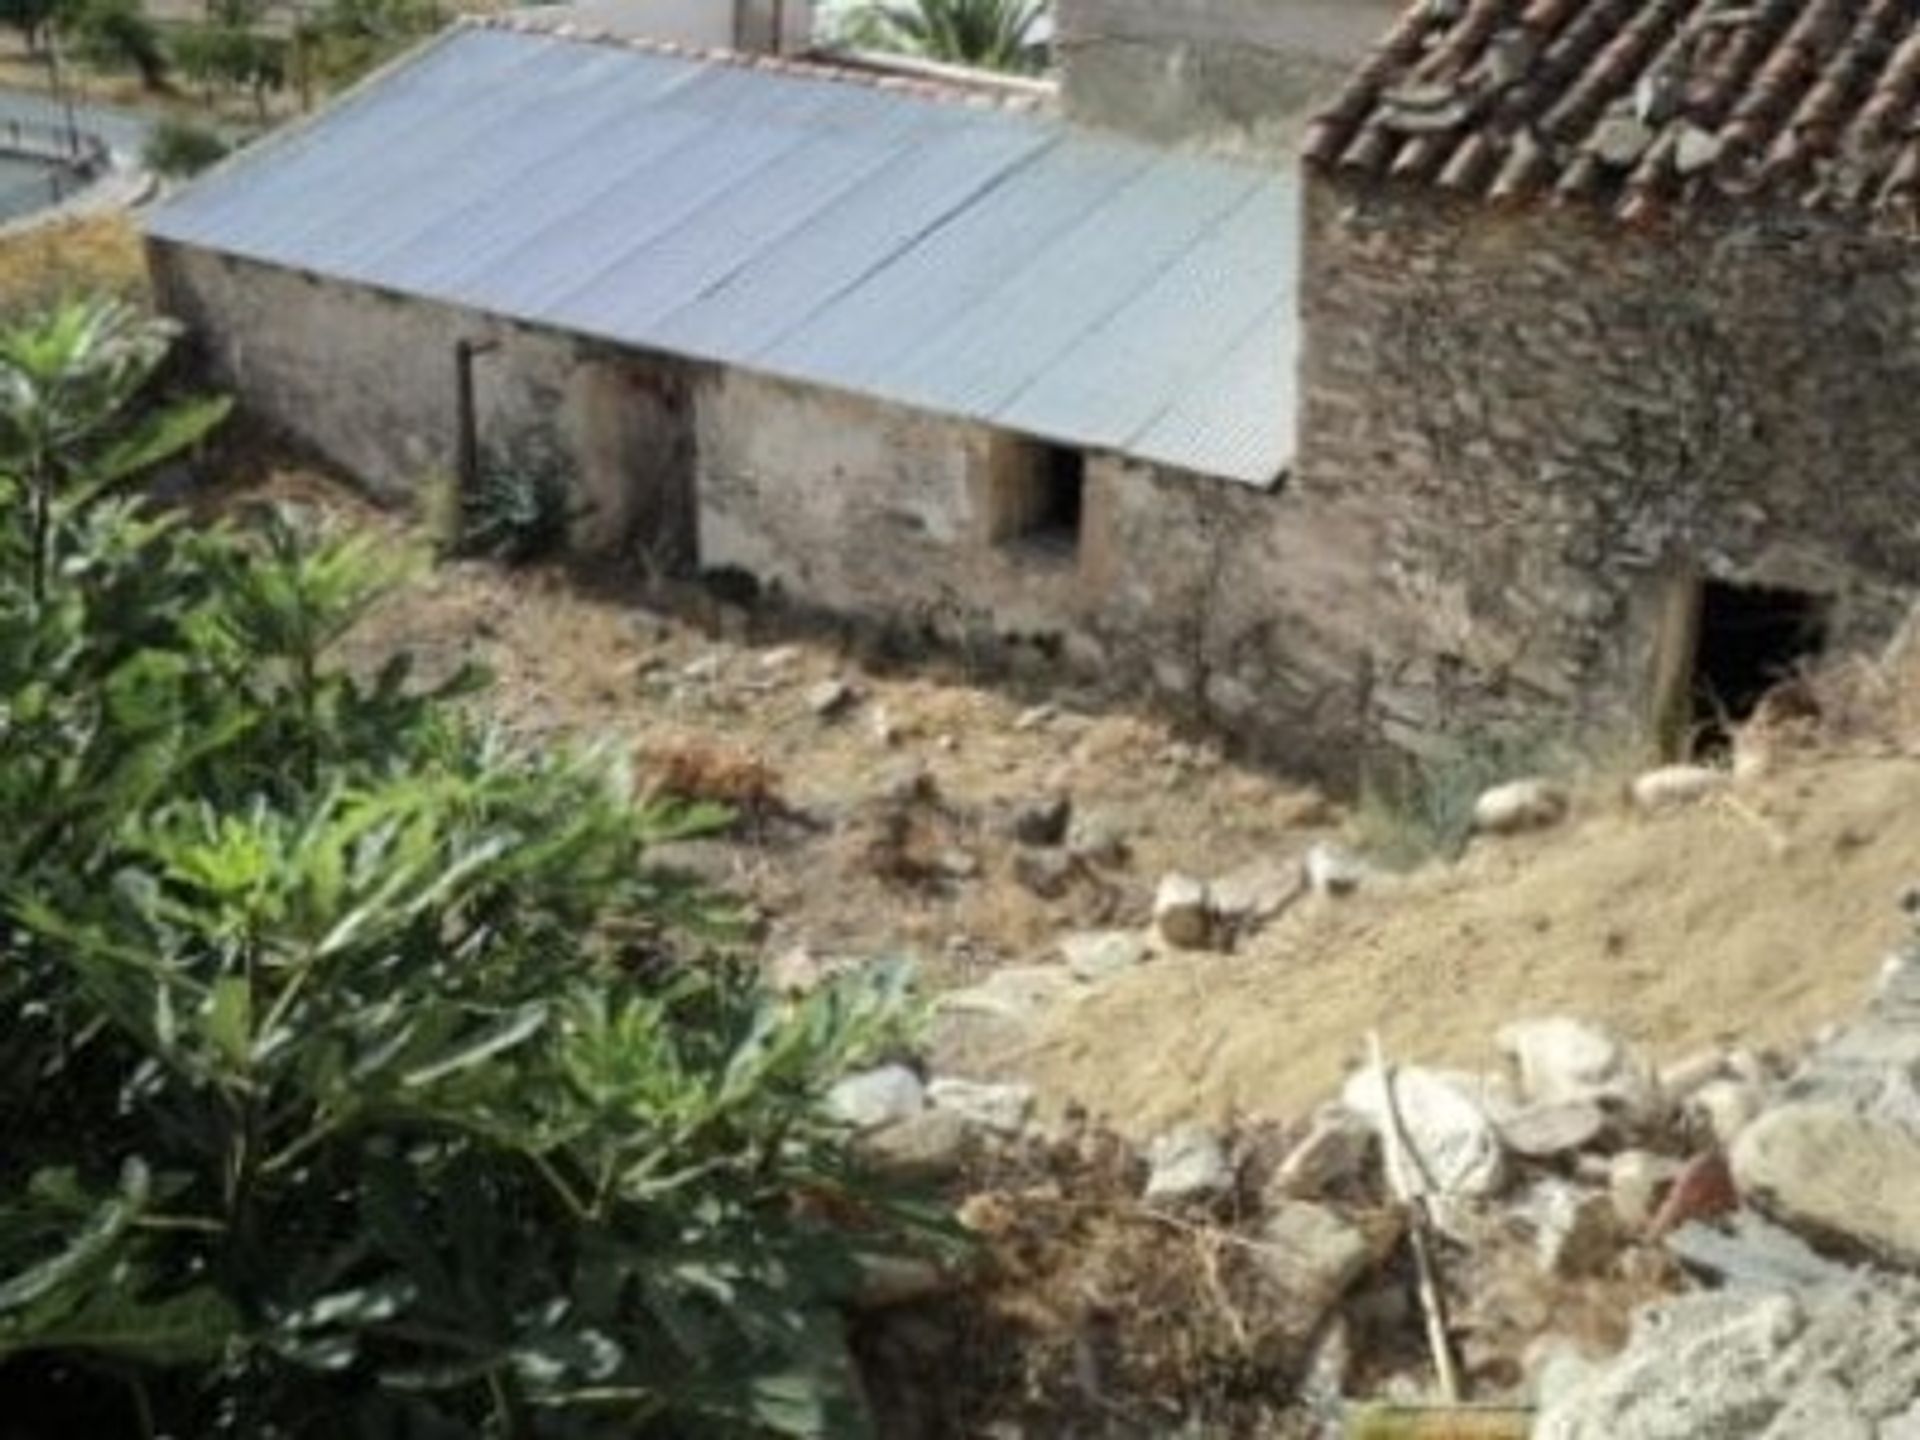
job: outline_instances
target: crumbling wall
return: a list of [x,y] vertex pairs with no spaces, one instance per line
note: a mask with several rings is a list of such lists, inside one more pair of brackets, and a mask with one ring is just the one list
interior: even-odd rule
[[1698,574],[1831,596],[1832,641],[1851,648],[1891,634],[1920,563],[1920,409],[1911,402],[1920,381],[1920,272],[1906,243],[1842,231],[1804,218],[1741,221],[1705,216],[1647,235],[1571,210],[1496,211],[1417,191],[1356,187],[1318,176],[1309,183],[1305,265],[1302,442],[1297,481],[1303,500],[1355,508],[1375,517],[1378,572],[1371,708],[1376,732],[1396,741],[1545,715],[1599,729],[1644,731],[1672,591]]
[[253,414],[333,462],[388,500],[408,500],[429,477],[452,474],[457,448],[454,346],[461,339],[496,343],[474,363],[476,430],[483,449],[504,449],[530,436],[551,440],[573,461],[585,511],[577,538],[588,547],[614,549],[638,542],[669,556],[690,549],[691,513],[685,492],[691,466],[686,372],[680,367],[585,344],[573,337],[501,321],[482,314],[162,242],[149,241],[149,263],[160,307],[188,325],[198,357],[215,382],[231,388]]
[[1336,92],[1345,74],[1387,28],[1398,7],[1394,0],[1057,0],[1057,46],[1063,66],[1063,104],[1072,118],[1166,142],[1202,141],[1237,150],[1289,153],[1305,117]]

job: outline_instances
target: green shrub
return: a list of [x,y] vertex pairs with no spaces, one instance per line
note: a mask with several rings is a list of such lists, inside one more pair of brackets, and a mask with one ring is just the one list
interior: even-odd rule
[[534,431],[482,452],[471,492],[460,497],[460,524],[456,552],[516,564],[528,563],[564,550],[572,525],[584,512],[575,495],[573,466],[554,438]]
[[1484,791],[1503,782],[1564,769],[1569,759],[1564,747],[1538,736],[1486,735],[1455,739],[1431,755],[1417,758],[1399,757],[1374,763],[1363,776],[1356,816],[1359,844],[1369,855],[1392,868],[1410,869],[1430,859],[1457,857],[1472,836],[1475,802]]
[[170,117],[159,121],[150,133],[143,150],[143,160],[148,169],[164,177],[178,179],[191,177],[210,167],[230,153],[230,146],[215,130],[187,121]]
[[[190,444],[218,413],[197,403],[138,405],[167,335],[110,307],[77,307],[0,336],[0,812],[0,1009],[0,1382],[11,1427],[40,1435],[298,1437],[603,1437],[861,1434],[837,1310],[864,1251],[887,1251],[932,1233],[848,1166],[844,1136],[821,1116],[823,1087],[898,1039],[899,981],[849,981],[801,1002],[772,999],[724,947],[732,911],[715,897],[649,866],[649,846],[720,824],[714,811],[635,805],[621,768],[594,753],[516,754],[457,703],[483,682],[469,673],[433,690],[411,684],[403,659],[364,677],[328,659],[390,578],[382,552],[272,511],[245,525],[195,531],[111,489]],[[857,1236],[825,1214],[865,1216]]]

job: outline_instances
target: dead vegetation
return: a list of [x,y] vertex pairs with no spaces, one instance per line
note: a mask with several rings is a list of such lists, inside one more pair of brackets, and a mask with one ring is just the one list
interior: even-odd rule
[[130,299],[144,297],[146,278],[139,238],[131,221],[124,214],[67,221],[28,229],[0,238],[0,309],[14,312],[34,308],[71,294],[104,292]]

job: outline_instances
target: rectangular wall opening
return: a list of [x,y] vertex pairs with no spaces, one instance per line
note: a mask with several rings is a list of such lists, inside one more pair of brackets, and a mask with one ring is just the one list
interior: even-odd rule
[[1070,556],[1078,551],[1085,510],[1086,457],[1076,448],[1035,442],[1013,441],[1001,448],[993,467],[989,534],[994,545],[1025,548],[1042,554]]
[[1766,693],[1799,673],[1826,648],[1830,625],[1830,602],[1826,597],[1792,589],[1706,581],[1700,588],[1691,685],[1692,711],[1691,751],[1697,756],[1723,752],[1730,742],[1729,728],[1751,717]]

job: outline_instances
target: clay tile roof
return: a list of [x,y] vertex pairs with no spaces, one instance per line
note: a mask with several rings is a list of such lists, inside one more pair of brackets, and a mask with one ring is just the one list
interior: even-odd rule
[[1335,101],[1315,119],[1304,150],[1309,165],[1338,174],[1429,185],[1458,194],[1500,201],[1548,200],[1598,205],[1632,222],[1725,196],[1868,218],[1920,219],[1920,0],[1415,0]]

